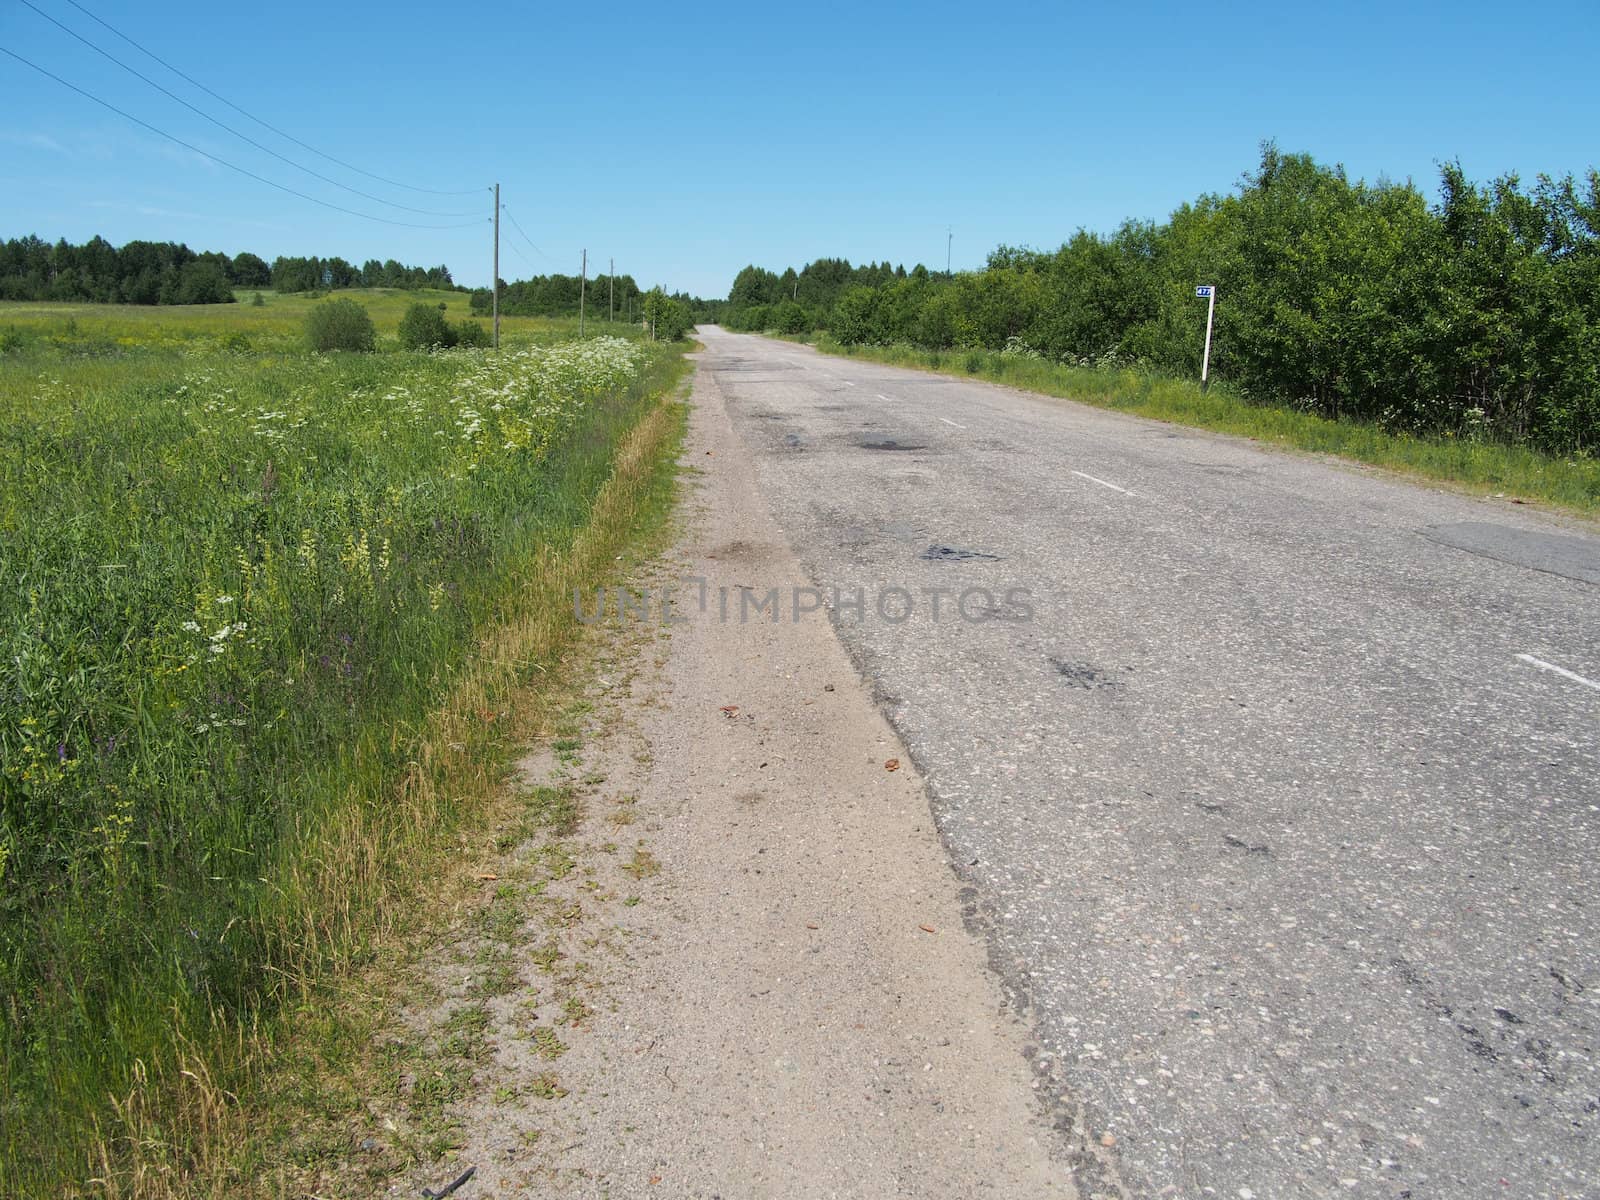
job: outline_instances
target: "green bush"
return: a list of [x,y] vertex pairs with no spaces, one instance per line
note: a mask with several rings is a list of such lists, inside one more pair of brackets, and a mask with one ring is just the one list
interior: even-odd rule
[[427,350],[435,348],[448,348],[456,344],[456,335],[439,307],[422,303],[415,303],[409,306],[400,323],[398,332],[401,346],[409,350]]
[[1108,236],[1081,231],[1052,252],[1000,246],[981,270],[949,274],[823,259],[783,276],[752,266],[741,270],[718,317],[729,330],[792,330],[799,321],[789,307],[800,293],[842,345],[905,343],[946,355],[958,370],[985,371],[987,360],[966,353],[1023,347],[1049,361],[1076,366],[1131,364],[1190,379],[1200,374],[1208,307],[1196,286],[1217,288],[1209,375],[1255,403],[1371,423],[1391,433],[1498,440],[1567,455],[1593,455],[1600,437],[1600,171],[1523,185],[1513,174],[1476,186],[1454,164],[1443,166],[1437,203],[1410,183],[1351,181],[1342,170],[1267,145],[1257,166],[1231,194],[1201,196],[1161,222],[1128,221]]
[[692,310],[685,302],[666,296],[658,286],[645,295],[642,307],[646,322],[651,325],[655,337],[660,340],[673,341],[681,339],[692,328],[694,321]]
[[341,351],[370,352],[376,348],[376,331],[369,315],[364,307],[352,300],[340,298],[327,301],[312,308],[306,316],[306,334],[310,348],[317,352]]
[[482,348],[490,346],[491,338],[489,331],[479,322],[472,320],[465,320],[452,326],[451,331],[457,346],[465,347]]
[[782,301],[772,312],[773,327],[781,334],[794,335],[809,332],[813,327],[813,322],[803,307],[794,301]]
[[871,287],[855,286],[843,292],[830,317],[830,331],[835,339],[846,346],[880,341],[876,310],[878,292]]

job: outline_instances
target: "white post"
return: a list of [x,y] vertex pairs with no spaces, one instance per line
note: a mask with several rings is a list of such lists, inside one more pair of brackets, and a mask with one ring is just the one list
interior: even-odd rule
[[1206,390],[1208,386],[1209,358],[1212,336],[1216,287],[1213,285],[1207,289],[1208,297],[1208,311],[1202,372],[1202,390]]

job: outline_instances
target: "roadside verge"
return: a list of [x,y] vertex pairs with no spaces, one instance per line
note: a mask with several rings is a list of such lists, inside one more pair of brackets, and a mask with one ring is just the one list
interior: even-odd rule
[[[493,840],[463,862],[448,925],[418,944],[378,1001],[386,1010],[364,1076],[350,1089],[342,1152],[295,1185],[316,1194],[382,1194],[400,1173],[407,1187],[437,1190],[472,1172],[456,1195],[858,1197],[909,1195],[1078,1196],[1074,1179],[1094,1181],[1091,1195],[1117,1195],[1112,1171],[1053,1095],[1052,1065],[1041,1060],[965,919],[964,900],[929,813],[921,778],[848,660],[824,614],[751,613],[740,597],[808,584],[758,491],[753,462],[730,422],[713,376],[699,374],[683,465],[696,482],[674,550],[630,580],[650,619],[609,617],[586,676],[521,768],[517,802]],[[675,584],[682,623],[661,624],[657,598]]]

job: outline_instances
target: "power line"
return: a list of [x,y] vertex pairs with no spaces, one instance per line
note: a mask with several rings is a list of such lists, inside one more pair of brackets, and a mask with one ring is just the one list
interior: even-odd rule
[[143,120],[75,85],[4,46],[0,46],[0,52],[101,106],[150,131],[208,160],[280,191],[344,214],[388,225],[415,229],[452,230],[478,226],[479,220],[447,225],[427,224],[399,221],[354,210],[323,200],[272,180],[197,147]]
[[541,257],[552,263],[556,261],[544,252],[528,237],[507,206],[502,205],[502,209],[513,227],[529,246]]
[[29,0],[20,0],[21,3],[77,40],[153,88],[218,127],[275,158],[324,182],[376,203],[422,215],[453,217],[471,215],[466,213],[422,209],[388,200],[347,185],[296,162],[212,116],[127,64],[39,8]]
[[416,192],[445,196],[463,196],[476,194],[476,189],[458,190],[443,190],[421,187],[389,179],[362,169],[309,145],[244,109],[193,78],[74,0],[66,0],[75,8],[173,73],[218,101],[277,135],[318,156],[355,173],[388,185]]
[[506,245],[516,253],[532,271],[537,272],[538,268],[533,262],[520,248],[515,242],[507,240]]

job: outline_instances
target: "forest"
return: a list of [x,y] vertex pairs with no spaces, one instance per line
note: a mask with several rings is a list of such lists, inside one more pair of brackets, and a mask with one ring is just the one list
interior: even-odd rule
[[1109,235],[1080,230],[1055,251],[1000,246],[981,270],[950,274],[824,259],[781,274],[751,266],[738,273],[727,301],[701,314],[739,330],[825,331],[839,343],[983,349],[1088,366],[1130,367],[1193,378],[1199,375],[1206,314],[1196,286],[1215,285],[1217,298],[1211,372],[1248,400],[1374,423],[1396,432],[1488,437],[1562,454],[1593,452],[1600,435],[1600,173],[1523,183],[1514,174],[1476,185],[1454,163],[1442,167],[1437,199],[1431,201],[1412,183],[1350,181],[1343,169],[1268,146],[1234,191],[1185,203],[1163,223],[1129,220]]
[[[613,312],[616,319],[638,321],[645,295],[631,275],[621,274],[613,277],[602,274],[584,280],[579,276],[552,274],[512,282],[500,281],[499,311],[506,315],[548,317],[580,315],[580,293],[586,296],[585,305],[588,314],[602,318]],[[473,289],[470,302],[474,312],[486,315],[491,311],[492,297],[488,288]],[[687,301],[688,297],[675,295],[676,300]]]
[[195,252],[182,243],[131,241],[119,249],[98,236],[76,247],[63,239],[52,244],[32,235],[0,242],[0,300],[117,303],[148,305],[233,303],[235,289],[269,288],[283,293],[358,287],[457,289],[446,266],[423,268],[372,259],[359,267],[339,257],[278,257],[271,263],[252,253]]

